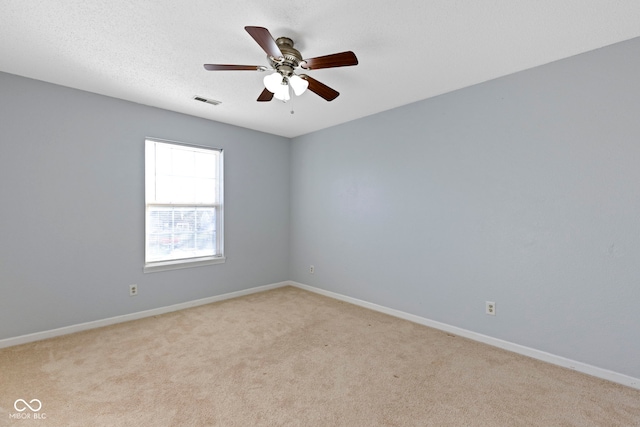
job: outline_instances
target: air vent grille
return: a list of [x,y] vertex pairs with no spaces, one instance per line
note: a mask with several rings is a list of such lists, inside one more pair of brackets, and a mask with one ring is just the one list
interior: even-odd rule
[[214,105],[218,105],[221,104],[221,101],[214,100],[205,98],[200,96],[194,96],[193,98],[194,100],[210,104]]

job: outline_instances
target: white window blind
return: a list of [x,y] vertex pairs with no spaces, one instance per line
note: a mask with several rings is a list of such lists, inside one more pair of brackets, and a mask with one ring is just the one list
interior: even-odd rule
[[222,150],[196,146],[154,139],[145,139],[145,173],[146,233],[145,270],[184,267],[192,263],[210,263],[223,261],[223,220]]

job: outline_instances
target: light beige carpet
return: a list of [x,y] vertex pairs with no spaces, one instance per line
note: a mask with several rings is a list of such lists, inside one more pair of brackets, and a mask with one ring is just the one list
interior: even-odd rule
[[[640,426],[640,391],[598,379],[295,288],[284,288],[131,322],[0,350],[0,425],[41,426],[427,426]],[[17,408],[31,418],[16,418],[16,402],[19,398],[41,409],[34,413],[19,400]]]

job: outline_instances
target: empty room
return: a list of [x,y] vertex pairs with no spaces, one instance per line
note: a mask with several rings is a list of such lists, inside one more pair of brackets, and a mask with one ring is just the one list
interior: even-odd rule
[[259,2],[78,0],[46,1],[0,0],[0,426],[640,426],[640,3],[634,0],[439,1]]

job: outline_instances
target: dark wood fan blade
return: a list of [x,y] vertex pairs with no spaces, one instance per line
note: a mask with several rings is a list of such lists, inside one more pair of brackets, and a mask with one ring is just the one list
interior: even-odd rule
[[351,51],[344,52],[313,58],[304,60],[300,65],[302,68],[309,69],[315,69],[330,68],[348,66],[353,66],[358,64],[358,60],[355,54]]
[[308,89],[315,93],[321,97],[328,101],[332,101],[339,96],[339,92],[338,92],[324,84],[308,76],[308,75],[303,74],[298,76],[308,81],[309,83]]
[[273,37],[267,29],[263,27],[246,26],[245,29],[254,39],[261,47],[267,54],[275,58],[278,58],[283,56]]
[[260,102],[267,102],[272,100],[274,95],[274,94],[265,88],[258,98],[257,101]]
[[218,64],[204,64],[204,68],[211,71],[228,70],[243,70],[256,71],[261,69],[261,66],[249,65],[240,65]]

